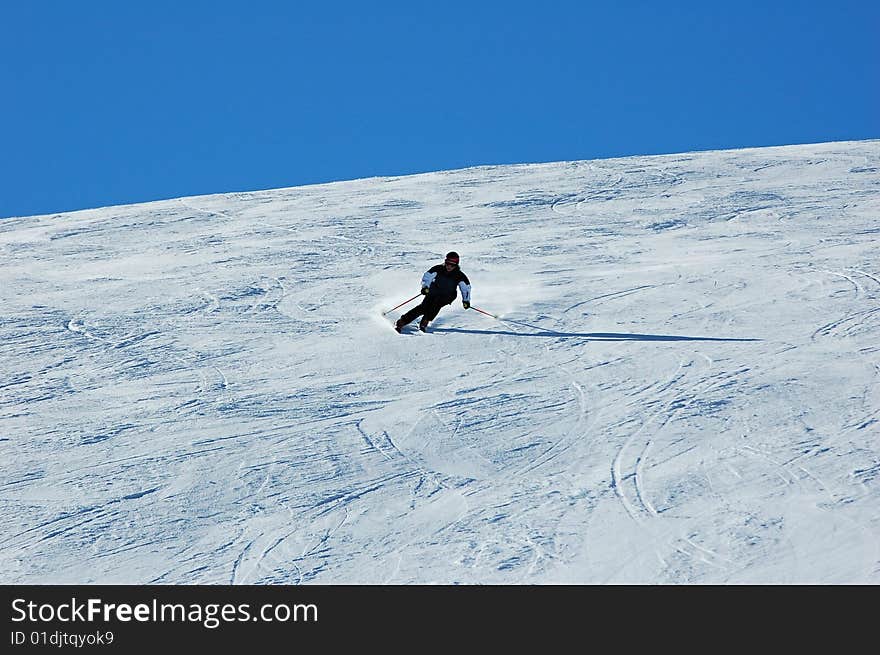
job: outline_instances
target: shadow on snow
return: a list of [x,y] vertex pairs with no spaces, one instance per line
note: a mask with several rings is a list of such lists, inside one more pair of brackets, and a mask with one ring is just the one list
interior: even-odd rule
[[431,330],[437,332],[442,332],[487,335],[497,335],[529,337],[570,338],[580,338],[610,341],[705,341],[728,342],[746,342],[761,341],[760,339],[748,338],[728,338],[650,334],[591,332],[587,333],[573,332],[564,332],[541,329],[536,332],[520,332],[504,330],[485,330],[450,328],[436,327]]

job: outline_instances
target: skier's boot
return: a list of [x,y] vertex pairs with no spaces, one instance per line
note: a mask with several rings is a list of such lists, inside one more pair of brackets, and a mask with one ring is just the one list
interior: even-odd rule
[[398,319],[395,324],[395,330],[399,333],[401,333],[403,328],[405,324],[403,323],[402,319]]
[[419,324],[419,330],[423,332],[427,332],[428,322],[428,321],[423,319]]

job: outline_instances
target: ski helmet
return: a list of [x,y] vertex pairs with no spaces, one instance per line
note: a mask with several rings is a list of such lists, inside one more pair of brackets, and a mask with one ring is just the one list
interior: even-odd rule
[[446,254],[446,263],[452,263],[458,266],[460,259],[458,253],[454,251],[452,251]]

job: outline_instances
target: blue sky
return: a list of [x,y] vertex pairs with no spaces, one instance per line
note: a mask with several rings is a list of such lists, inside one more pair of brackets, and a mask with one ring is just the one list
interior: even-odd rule
[[478,2],[336,2],[56,1],[6,2],[0,10],[0,146],[0,217],[41,214],[210,193],[266,189],[382,175],[398,175],[478,165],[573,160],[744,147],[880,138],[880,3],[875,1],[601,2]]

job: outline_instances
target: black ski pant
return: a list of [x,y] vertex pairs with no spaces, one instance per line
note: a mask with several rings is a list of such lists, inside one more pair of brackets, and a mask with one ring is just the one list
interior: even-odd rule
[[422,316],[422,322],[427,323],[434,320],[442,307],[451,303],[453,301],[446,298],[438,298],[428,294],[419,305],[408,311],[401,316],[400,321],[402,325],[406,325],[418,317]]

